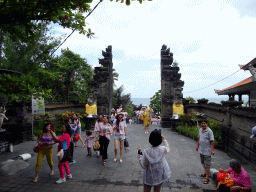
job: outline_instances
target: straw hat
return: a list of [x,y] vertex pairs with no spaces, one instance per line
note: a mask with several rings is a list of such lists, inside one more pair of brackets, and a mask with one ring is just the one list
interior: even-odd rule
[[141,110],[146,109],[146,107],[142,107]]
[[117,120],[118,118],[118,117],[120,114],[123,118],[124,116],[124,114],[120,113],[118,113],[115,117]]

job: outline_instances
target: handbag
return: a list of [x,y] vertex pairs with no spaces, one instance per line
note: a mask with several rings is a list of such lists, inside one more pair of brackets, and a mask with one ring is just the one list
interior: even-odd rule
[[57,156],[60,163],[63,158],[64,154],[64,150],[62,149],[57,153],[56,157]]
[[39,143],[36,147],[33,148],[35,149],[33,149],[35,153],[38,153],[41,146]]
[[100,147],[99,141],[95,141],[95,142],[93,147],[94,151],[98,151]]
[[126,138],[124,141],[124,147],[129,147],[129,144]]
[[[41,146],[39,143],[36,147],[34,147],[33,151],[36,153],[38,153]],[[43,131],[40,136],[40,139],[43,134]]]
[[77,142],[80,138],[79,134],[75,134],[75,136],[73,138],[74,142]]

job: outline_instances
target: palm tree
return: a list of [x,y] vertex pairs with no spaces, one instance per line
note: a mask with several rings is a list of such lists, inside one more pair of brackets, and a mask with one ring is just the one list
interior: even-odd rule
[[119,81],[118,80],[119,75],[114,68],[113,69],[113,74],[112,72],[113,78],[113,86],[116,87],[115,81]]

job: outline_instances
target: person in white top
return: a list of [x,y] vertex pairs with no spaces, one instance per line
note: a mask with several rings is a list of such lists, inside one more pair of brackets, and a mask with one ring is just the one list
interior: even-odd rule
[[[95,136],[97,136],[100,130],[100,127],[104,124],[104,120],[102,115],[99,115],[99,118],[96,122],[94,128],[94,132],[93,137],[96,138]],[[96,152],[98,158],[100,156],[97,154],[97,150]]]
[[113,109],[111,110],[110,123],[112,127],[114,122],[116,114],[115,112],[115,109]]
[[[81,136],[81,124],[80,119],[78,115],[79,114],[75,114],[73,115],[74,121],[75,126],[77,126],[77,128],[75,132],[76,133],[79,135],[80,139],[78,139],[82,142],[83,146],[84,149],[85,145],[85,144]],[[75,147],[77,147],[77,143],[78,141],[75,142]]]
[[133,121],[130,117],[129,122],[131,125],[133,122]]
[[119,113],[121,114],[117,114],[116,117],[117,120],[115,121],[113,126],[114,138],[115,153],[115,157],[114,162],[118,161],[117,160],[118,143],[119,145],[120,143],[120,163],[122,163],[123,162],[122,157],[124,142],[125,138],[127,137],[126,128],[127,126],[125,121],[123,121],[123,114]]
[[106,159],[108,159],[107,149],[109,144],[110,139],[110,135],[112,132],[112,127],[108,122],[108,118],[106,115],[103,119],[104,123],[100,128],[98,134],[99,141],[100,145],[100,155],[102,156],[102,160],[104,167],[106,164]]
[[[165,158],[165,155],[170,151],[168,143],[165,139],[160,130],[155,129],[151,133],[149,137],[149,142],[152,146],[144,150],[143,155],[141,150],[142,149],[138,147],[138,156],[139,162],[141,166],[143,169],[143,176],[144,192],[149,192],[151,191],[151,187],[154,187],[154,192],[159,192],[161,188],[161,186],[171,175],[171,171],[167,162]],[[160,145],[163,141],[164,146],[160,146]]]
[[121,104],[117,110],[117,113],[122,113],[120,112],[124,109],[122,109],[122,106]]

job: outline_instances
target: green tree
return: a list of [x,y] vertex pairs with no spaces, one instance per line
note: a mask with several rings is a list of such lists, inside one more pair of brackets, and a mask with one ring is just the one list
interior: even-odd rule
[[[48,87],[53,87],[52,101],[58,102],[63,101],[61,102],[66,102],[72,100],[78,100],[83,101],[86,97],[86,95],[89,91],[88,82],[92,81],[94,73],[91,66],[87,62],[85,58],[81,58],[80,54],[76,54],[67,48],[68,49],[62,49],[61,52],[62,54],[54,59],[54,62],[50,63],[46,68],[42,68],[38,71],[44,73],[44,78],[42,83]],[[47,74],[55,74],[55,79],[49,78]]]
[[175,60],[172,65],[174,67],[178,67],[179,65],[179,63]]
[[125,109],[130,117],[132,117],[134,112],[134,107],[131,101],[130,101],[126,104]]
[[113,87],[116,87],[115,81],[119,81],[118,80],[119,75],[114,68],[113,69],[113,74],[112,72],[113,78]]
[[53,58],[48,58],[49,54],[56,48],[61,41],[63,37],[56,37],[50,34],[51,27],[50,29],[46,23],[42,23],[40,32],[37,38],[27,43],[21,42],[20,40],[14,41],[10,38],[10,34],[5,34],[3,37],[1,53],[1,68],[20,72],[24,74],[30,74],[35,75],[36,70],[41,67],[47,66],[49,62],[53,61]]
[[118,88],[114,90],[113,95],[113,107],[116,108],[118,108],[122,103],[122,105],[125,110],[127,104],[130,102],[131,102],[131,95],[129,94],[125,94],[123,93],[124,89],[124,86],[123,85]]
[[[10,33],[12,40],[16,41],[19,39],[25,42],[29,41],[37,37],[40,32],[41,28],[41,23],[37,21],[46,21],[56,23],[60,25],[65,28],[69,28],[73,30],[78,30],[80,34],[86,34],[90,38],[93,34],[90,29],[86,30],[85,18],[82,14],[91,11],[89,4],[94,0],[63,0],[59,1],[47,0],[0,0],[0,12],[1,16],[0,25],[0,29],[5,33]],[[126,0],[126,4],[130,6],[130,0]],[[138,1],[142,4],[142,0]],[[100,0],[101,3],[104,0]],[[124,0],[120,1],[124,3]]]
[[161,90],[157,91],[159,92],[156,92],[154,96],[150,98],[150,104],[152,107],[155,113],[161,113]]
[[186,97],[187,100],[189,100],[189,103],[195,103],[195,99],[194,98],[189,96],[190,97]]

